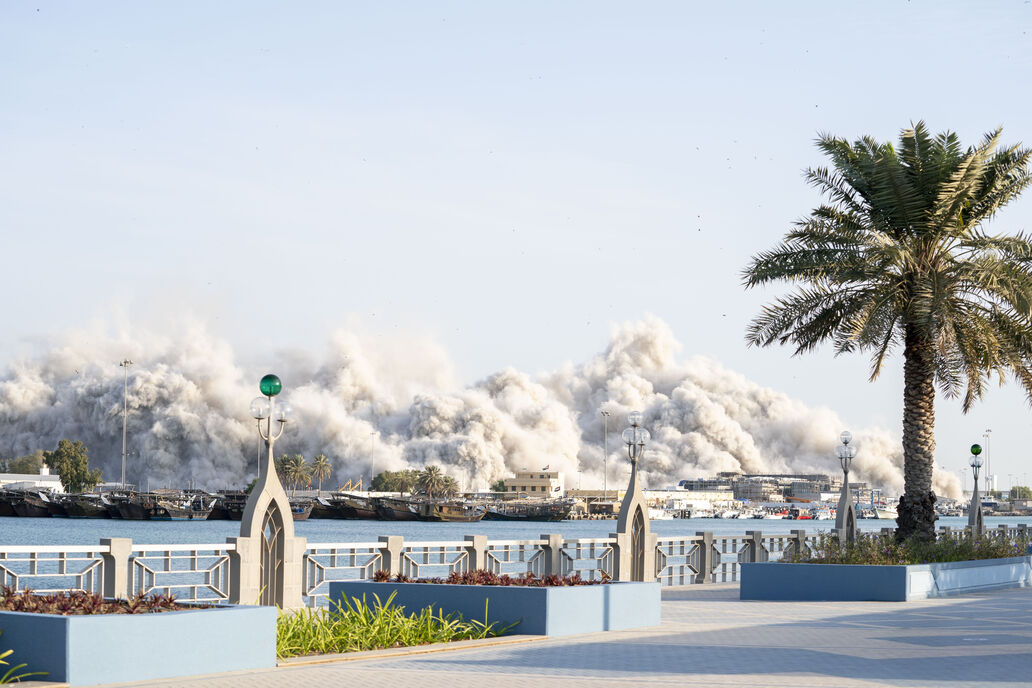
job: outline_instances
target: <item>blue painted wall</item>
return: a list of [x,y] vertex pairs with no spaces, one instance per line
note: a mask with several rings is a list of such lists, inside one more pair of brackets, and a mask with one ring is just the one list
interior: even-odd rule
[[384,603],[395,590],[394,604],[414,613],[429,606],[446,614],[457,612],[467,619],[485,620],[485,602],[487,606],[486,622],[506,626],[516,624],[505,633],[555,636],[658,625],[660,621],[660,585],[656,583],[618,583],[602,585],[553,587],[484,586],[355,581],[330,583],[330,600],[366,597],[367,603],[373,604],[375,595]]
[[27,662],[26,670],[48,671],[49,675],[37,679],[68,682],[73,686],[81,686],[269,667],[275,666],[275,630],[277,611],[274,607],[237,606],[151,614],[70,616],[0,612],[1,646],[15,651],[12,657],[17,663]]

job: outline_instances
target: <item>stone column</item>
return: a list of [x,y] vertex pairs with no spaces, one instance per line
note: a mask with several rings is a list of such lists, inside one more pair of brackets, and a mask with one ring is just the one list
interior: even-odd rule
[[487,536],[483,535],[468,535],[464,537],[464,541],[468,543],[466,547],[467,559],[467,570],[472,571],[486,569],[486,560]]
[[106,598],[127,598],[129,594],[129,561],[132,550],[132,540],[128,538],[105,538],[100,540],[100,545],[109,548],[109,552],[101,554],[104,566],[103,570],[102,595]]
[[562,553],[563,537],[559,534],[541,534],[539,538],[548,542],[543,546],[544,556],[544,560],[543,575],[563,575],[562,566]]
[[381,544],[381,570],[386,570],[391,576],[395,576],[401,573],[401,566],[403,550],[404,545],[402,536],[381,536],[377,539]]

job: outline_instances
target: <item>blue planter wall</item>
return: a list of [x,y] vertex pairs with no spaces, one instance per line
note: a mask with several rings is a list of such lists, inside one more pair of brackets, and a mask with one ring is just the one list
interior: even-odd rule
[[457,612],[467,619],[485,620],[485,602],[487,611],[486,622],[505,626],[515,623],[506,633],[556,636],[658,625],[660,621],[660,585],[656,583],[616,583],[597,585],[552,587],[489,586],[355,581],[330,583],[329,600],[365,597],[368,604],[373,604],[375,594],[383,603],[395,591],[393,605],[405,607],[408,613],[415,613],[428,606],[447,614]]
[[273,607],[238,606],[131,615],[105,615],[67,616],[0,611],[0,646],[13,650],[15,663],[27,663],[26,671],[48,671],[48,676],[35,679],[66,682],[74,686],[81,686],[270,667],[276,664],[275,636],[277,610]]
[[744,563],[741,567],[740,599],[797,601],[816,600],[867,601],[908,601],[1004,587],[1032,586],[1032,556],[999,559],[900,566],[769,563]]

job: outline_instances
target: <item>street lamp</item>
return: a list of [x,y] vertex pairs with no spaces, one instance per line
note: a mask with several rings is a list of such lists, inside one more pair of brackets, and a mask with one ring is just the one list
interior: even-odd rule
[[972,469],[974,484],[971,503],[969,507],[968,522],[972,535],[981,534],[984,528],[984,521],[981,502],[978,489],[978,477],[982,462],[980,455],[982,450],[981,446],[977,444],[973,444],[970,449],[972,456],[970,460],[970,465]]
[[121,488],[124,490],[126,485],[127,429],[127,378],[129,366],[133,364],[133,360],[125,359],[118,364],[124,368],[123,407],[123,423],[122,446]]
[[645,446],[651,438],[649,431],[641,426],[642,416],[640,412],[635,411],[628,414],[628,421],[631,426],[623,431],[622,438],[627,447],[628,455],[633,469],[643,454]]
[[607,499],[607,486],[608,470],[607,466],[608,456],[608,443],[607,439],[608,435],[608,427],[607,423],[611,412],[600,408],[600,412],[603,417],[604,425],[604,498]]
[[836,448],[836,454],[839,460],[844,475],[839,503],[837,510],[835,527],[839,534],[840,540],[855,541],[857,527],[855,506],[850,496],[849,474],[851,462],[856,455],[857,451],[855,446],[851,446],[852,436],[849,431],[843,431],[840,435],[840,443]]
[[990,442],[992,430],[988,427],[983,434],[983,437],[985,441],[985,465],[986,469],[985,476],[985,482],[987,493],[991,493],[994,488],[993,483],[993,475],[991,465],[991,446]]
[[[267,448],[266,470],[274,471],[274,443],[282,434],[289,419],[291,409],[289,404],[284,403],[276,405],[274,397],[282,391],[282,383],[276,375],[269,374],[260,379],[259,388],[263,396],[257,397],[250,403],[250,410],[252,417],[256,419],[260,438],[264,441]],[[278,428],[275,433],[271,430],[273,418],[278,422]],[[264,430],[262,426],[262,420],[266,421]]]

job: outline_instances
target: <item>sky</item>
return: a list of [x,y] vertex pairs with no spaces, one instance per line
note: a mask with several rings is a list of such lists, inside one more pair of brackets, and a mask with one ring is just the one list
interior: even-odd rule
[[[1030,2],[520,2],[291,2],[10,2],[0,4],[0,226],[3,238],[4,335],[0,341],[0,371],[74,330],[126,334],[205,326],[257,371],[282,350],[319,350],[342,325],[388,339],[426,337],[447,350],[459,379],[469,383],[508,366],[534,373],[584,359],[604,347],[615,324],[653,315],[668,324],[687,356],[702,355],[805,404],[833,409],[848,423],[900,432],[903,363],[898,357],[878,381],[869,383],[867,359],[746,347],[743,336],[750,317],[785,288],[743,291],[740,273],[754,253],[771,246],[821,199],[801,178],[805,167],[825,164],[813,143],[820,133],[891,140],[918,119],[974,143],[987,131],[1003,125],[1004,141],[1032,143]],[[991,428],[990,460],[1002,486],[1029,481],[1030,406],[1017,386],[996,387],[966,416],[955,400],[937,399],[937,463],[953,472],[966,467],[969,445]],[[1000,213],[994,232],[1032,231],[1032,192]]]

